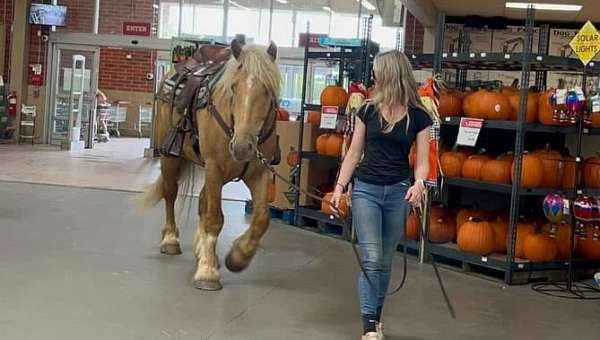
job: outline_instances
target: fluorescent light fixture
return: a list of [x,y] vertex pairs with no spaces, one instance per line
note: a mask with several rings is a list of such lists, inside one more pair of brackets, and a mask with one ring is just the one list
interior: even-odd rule
[[527,9],[531,5],[534,9],[541,10],[567,11],[576,11],[574,12],[580,11],[583,7],[582,5],[566,4],[539,3],[514,2],[506,2],[506,8],[523,9]]
[[284,4],[288,4],[288,0],[275,0],[279,3]]
[[229,4],[233,6],[247,11],[251,10],[249,8],[239,4],[240,3],[238,3],[234,1],[230,1]]
[[332,9],[328,6],[323,6],[322,9],[327,12],[333,13]]
[[357,0],[355,1],[358,2],[360,1],[362,6],[363,7],[368,10],[372,10],[371,11],[376,9],[376,7],[371,3],[367,0]]

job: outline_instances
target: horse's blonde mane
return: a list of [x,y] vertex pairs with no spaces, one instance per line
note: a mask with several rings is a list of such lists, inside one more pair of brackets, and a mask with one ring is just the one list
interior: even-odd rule
[[281,83],[281,77],[279,69],[276,64],[272,61],[271,56],[267,53],[265,47],[250,45],[244,47],[238,61],[233,57],[227,62],[221,79],[216,85],[216,90],[219,95],[230,99],[234,94],[232,88],[235,77],[240,71],[252,76],[263,84],[276,100],[279,98]]

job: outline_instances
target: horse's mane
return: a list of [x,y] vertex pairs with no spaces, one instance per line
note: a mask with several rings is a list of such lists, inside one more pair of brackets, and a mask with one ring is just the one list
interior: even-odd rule
[[232,87],[236,74],[241,71],[253,76],[256,80],[260,81],[275,98],[276,100],[279,98],[281,83],[281,77],[279,69],[276,64],[272,61],[271,57],[266,51],[264,47],[250,45],[243,48],[238,61],[233,57],[227,62],[221,78],[216,85],[216,91],[219,95],[229,99],[233,97]]

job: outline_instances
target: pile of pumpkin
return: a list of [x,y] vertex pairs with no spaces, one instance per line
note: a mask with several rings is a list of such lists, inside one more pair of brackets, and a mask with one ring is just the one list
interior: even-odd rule
[[[438,111],[442,117],[461,116],[492,120],[511,120],[516,121],[518,116],[518,110],[520,103],[520,90],[515,87],[511,86],[496,90],[482,90],[461,92],[456,90],[445,90],[441,92]],[[546,125],[560,125],[560,123],[554,120],[554,108],[551,103],[551,98],[553,93],[553,89],[543,92],[529,91],[527,105],[526,121],[529,123],[539,122]],[[591,126],[600,128],[600,114],[593,114]]]
[[[512,153],[507,153],[494,157],[483,150],[475,154],[470,153],[469,150],[456,150],[442,152],[440,159],[440,164],[444,177],[461,177],[473,180],[505,184],[509,184],[513,182],[514,157]],[[563,156],[558,151],[552,150],[548,144],[545,148],[526,153],[523,156],[521,179],[521,187],[528,188],[544,187],[549,188],[574,188],[576,184],[576,167],[575,158],[569,155]],[[594,162],[587,162],[587,167],[594,168]],[[600,185],[600,176],[599,178],[595,185]],[[597,168],[600,172],[600,161]]]
[[[429,240],[433,243],[446,243],[456,241],[458,248],[463,251],[484,256],[494,253],[506,254],[509,241],[508,231],[509,227],[508,217],[503,214],[497,214],[483,210],[462,208],[455,215],[450,211],[440,206],[432,208],[430,215],[429,232]],[[536,227],[543,224],[535,220],[524,220],[517,224],[517,229],[515,257],[537,262],[549,261],[569,258],[571,227],[567,225],[560,226],[554,234],[550,225],[546,225],[541,228]],[[591,227],[587,232],[588,237],[576,239],[576,250],[581,258],[592,260],[600,260],[600,241],[593,238],[593,231]],[[410,240],[420,240],[420,222],[417,216],[411,213],[406,224],[406,237]]]

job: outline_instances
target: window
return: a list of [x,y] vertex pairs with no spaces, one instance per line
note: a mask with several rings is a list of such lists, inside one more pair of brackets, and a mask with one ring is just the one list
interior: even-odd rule
[[161,1],[160,5],[159,28],[159,38],[169,38],[178,36],[179,18],[179,2],[175,1],[171,2]]
[[380,44],[381,49],[395,49],[398,35],[399,32],[402,33],[402,29],[395,27],[382,27],[382,20],[380,16],[374,16],[373,23],[372,40]]
[[319,12],[297,11],[296,24],[296,32],[306,32],[307,22],[310,22],[310,33],[319,34],[329,34],[330,30],[330,14],[323,11]]
[[358,20],[357,14],[343,14],[335,13],[332,18],[332,25],[331,29],[330,36],[338,38],[357,38]]
[[[285,47],[292,47],[293,42],[296,40],[294,36],[293,13],[292,11],[273,11],[273,20],[271,32],[271,38],[278,46]],[[296,36],[298,35],[296,32]],[[267,30],[268,32],[268,25]]]

